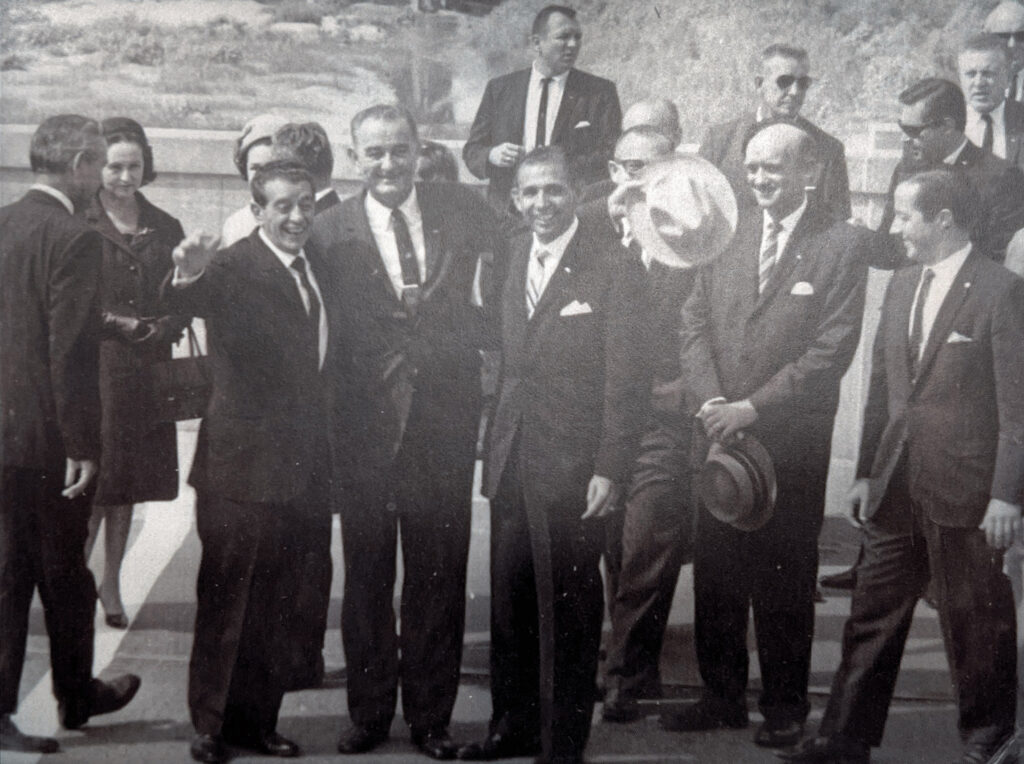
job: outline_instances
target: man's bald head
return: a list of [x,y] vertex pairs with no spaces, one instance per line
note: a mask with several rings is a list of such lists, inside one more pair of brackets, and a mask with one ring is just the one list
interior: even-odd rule
[[609,171],[611,179],[618,184],[639,178],[646,166],[674,155],[675,148],[670,139],[653,127],[646,125],[639,125],[626,130],[617,141],[614,152],[614,158],[609,163]]
[[785,122],[777,122],[761,128],[748,137],[745,147],[745,166],[748,180],[758,204],[776,220],[781,220],[797,209],[804,201],[807,186],[813,170],[814,139],[798,126]]
[[678,109],[672,101],[665,99],[647,99],[634,104],[627,109],[622,120],[622,131],[628,131],[631,127],[644,126],[652,127],[670,140],[674,149],[681,142],[681,130]]

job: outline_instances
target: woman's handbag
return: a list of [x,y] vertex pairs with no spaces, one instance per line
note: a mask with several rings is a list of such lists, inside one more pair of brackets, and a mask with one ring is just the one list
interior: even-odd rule
[[150,366],[151,386],[153,401],[154,422],[173,422],[198,418],[203,416],[210,397],[212,385],[207,357],[202,351],[193,328],[190,324],[186,329],[188,340],[189,355],[158,362]]

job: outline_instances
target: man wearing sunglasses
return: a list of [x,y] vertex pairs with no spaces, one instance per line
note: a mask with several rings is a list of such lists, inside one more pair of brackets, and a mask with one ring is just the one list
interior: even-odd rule
[[746,113],[729,122],[711,126],[701,143],[699,155],[717,166],[729,179],[741,207],[755,204],[744,171],[742,144],[754,124],[770,118],[793,118],[814,140],[819,158],[819,166],[811,181],[814,189],[812,195],[829,210],[836,219],[846,220],[852,215],[844,146],[840,141],[799,115],[812,82],[807,51],[803,49],[776,43],[767,47],[761,54],[761,72],[753,79],[759,99],[755,111]]
[[985,20],[984,31],[998,36],[1004,41],[1010,60],[1010,75],[1007,91],[1007,100],[1024,104],[1024,4],[1015,0],[1005,0],[996,6]]
[[[904,157],[894,170],[879,230],[888,234],[894,218],[894,189],[907,177],[923,170],[952,166],[965,174],[973,189],[976,207],[971,240],[979,252],[1001,263],[1004,259],[1008,243],[1016,231],[1024,227],[1024,172],[1019,168],[970,142],[965,135],[967,116],[964,95],[958,86],[944,78],[924,78],[900,93],[901,114],[898,123],[904,134],[905,148]],[[879,248],[871,265],[878,268],[893,269],[908,263],[902,244],[895,236],[890,236],[888,248]]]

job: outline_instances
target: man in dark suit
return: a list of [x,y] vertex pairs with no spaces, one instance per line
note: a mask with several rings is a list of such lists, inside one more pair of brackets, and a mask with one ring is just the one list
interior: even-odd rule
[[489,736],[460,750],[461,759],[484,760],[541,752],[537,762],[568,764],[581,762],[589,733],[601,629],[603,597],[599,561],[606,533],[600,518],[614,505],[618,484],[628,476],[637,437],[645,380],[640,372],[641,328],[637,311],[642,284],[639,264],[629,259],[602,226],[586,225],[575,216],[578,185],[571,175],[570,161],[560,147],[543,147],[528,154],[518,166],[514,199],[532,233],[515,240],[502,300],[503,366],[497,405],[488,437],[484,490],[491,501],[491,687],[493,708]]
[[958,59],[960,83],[967,100],[967,117],[965,133],[974,144],[1012,163],[1024,168],[1024,104],[1006,99],[1007,85],[1010,75],[1008,50],[1002,40],[996,35],[981,35],[972,38],[962,47]]
[[1024,282],[977,251],[970,239],[973,194],[963,175],[942,168],[904,180],[895,190],[895,226],[916,266],[897,271],[888,285],[875,344],[857,477],[849,497],[853,519],[864,526],[867,540],[843,640],[842,660],[818,734],[782,757],[795,762],[868,762],[870,747],[880,743],[915,605],[928,579],[933,579],[959,713],[958,727],[965,745],[962,764],[984,762],[1013,731],[1016,686],[1014,613],[1009,581],[1002,573],[1002,550],[1020,536],[1024,454]]
[[98,294],[101,259],[99,235],[74,215],[76,207],[86,206],[99,187],[107,150],[97,122],[74,114],[47,118],[33,134],[29,159],[36,182],[22,199],[0,210],[0,459],[0,750],[51,754],[59,749],[56,739],[22,734],[10,717],[16,711],[33,591],[40,590],[49,635],[53,690],[58,701],[60,722],[68,729],[80,728],[92,716],[115,711],[127,704],[139,689],[139,677],[128,674],[106,683],[92,677],[96,589],[84,552],[92,490],[100,452],[98,367],[99,319]]
[[[416,125],[406,110],[393,106],[374,106],[353,117],[351,157],[363,178],[364,191],[319,216],[312,237],[338,267],[346,346],[337,399],[339,457],[336,468],[345,568],[345,586],[341,626],[347,664],[347,695],[352,726],[339,741],[339,751],[356,755],[370,750],[388,738],[400,683],[404,717],[420,750],[435,758],[451,758],[456,750],[447,730],[458,687],[464,622],[473,471],[481,407],[480,348],[494,343],[496,321],[487,317],[493,301],[484,263],[503,263],[504,244],[492,211],[478,195],[457,183],[414,184],[419,148]],[[399,529],[404,567],[400,637],[396,633],[393,602]]]
[[753,125],[766,119],[781,117],[794,119],[817,143],[818,170],[807,182],[814,190],[811,195],[819,206],[830,211],[835,219],[845,220],[852,216],[844,146],[840,141],[799,115],[811,83],[808,53],[803,49],[775,43],[767,47],[761,54],[761,70],[754,80],[758,96],[756,109],[729,122],[710,127],[701,143],[699,155],[717,166],[732,183],[740,207],[756,206],[748,185],[744,168],[743,143]]
[[[781,747],[799,739],[809,708],[807,689],[814,622],[815,580],[831,441],[840,383],[859,341],[866,275],[865,253],[873,234],[834,219],[804,188],[815,171],[813,140],[797,120],[758,124],[744,151],[746,171],[758,208],[741,212],[737,233],[723,256],[701,272],[683,310],[681,359],[687,412],[696,415],[713,447],[743,431],[757,437],[772,457],[779,487],[773,515],[764,527],[748,533],[716,519],[703,506],[699,507],[695,548],[695,624],[698,662],[705,687],[701,701],[678,712],[661,716],[664,728],[683,731],[747,726],[747,614],[752,604],[763,685],[759,706],[765,720],[754,739],[758,746]],[[707,440],[696,438],[694,455],[701,463],[708,450]]]
[[463,150],[466,165],[475,176],[489,181],[488,200],[501,215],[509,213],[515,168],[526,152],[543,145],[561,145],[572,164],[575,175],[585,184],[601,179],[620,129],[621,109],[614,83],[573,68],[581,46],[582,31],[574,10],[561,5],[549,5],[540,10],[534,20],[530,39],[534,54],[533,66],[492,80],[488,83]]
[[216,253],[201,236],[188,238],[174,251],[175,271],[163,288],[165,301],[174,310],[206,319],[213,393],[200,429],[190,482],[196,489],[196,526],[203,547],[197,584],[197,612],[189,678],[188,703],[197,735],[190,749],[193,759],[203,762],[226,761],[225,742],[275,756],[298,756],[298,746],[275,731],[282,697],[291,684],[296,643],[313,638],[296,614],[302,596],[304,562],[309,551],[330,542],[330,379],[339,332],[336,287],[330,265],[312,248],[305,248],[315,206],[312,177],[299,163],[276,160],[261,166],[251,181],[253,213],[260,226],[247,237]]

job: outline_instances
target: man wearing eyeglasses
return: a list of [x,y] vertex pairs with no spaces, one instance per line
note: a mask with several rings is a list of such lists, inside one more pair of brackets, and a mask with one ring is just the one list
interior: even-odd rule
[[1007,100],[1024,104],[1024,5],[1016,0],[1005,0],[996,6],[985,20],[984,31],[998,36],[1004,41],[1010,60],[1010,76],[1007,89]]
[[[894,220],[894,190],[903,180],[919,171],[951,166],[964,173],[974,190],[975,224],[971,233],[972,242],[978,252],[998,262],[1003,262],[1008,243],[1016,231],[1024,227],[1024,172],[1019,168],[970,142],[965,134],[967,118],[964,95],[958,86],[944,78],[924,78],[906,89],[899,96],[901,107],[899,125],[905,135],[905,154],[893,174],[879,230],[883,234],[888,233]],[[908,263],[902,243],[893,235],[887,247],[878,249],[872,266],[885,269],[898,268]]]
[[1024,104],[1006,98],[1010,76],[1010,53],[1000,36],[985,33],[969,39],[958,54],[959,79],[967,101],[967,119],[965,133],[972,143],[1018,166],[1024,166]]
[[754,112],[746,113],[729,122],[712,126],[702,140],[699,154],[717,166],[729,179],[741,207],[755,204],[743,165],[743,140],[754,124],[773,117],[793,118],[811,137],[817,145],[819,167],[812,180],[814,197],[828,208],[836,219],[846,220],[852,215],[844,146],[840,141],[799,115],[811,82],[808,53],[804,49],[776,43],[765,48],[761,55],[761,70],[754,80],[759,102]]

